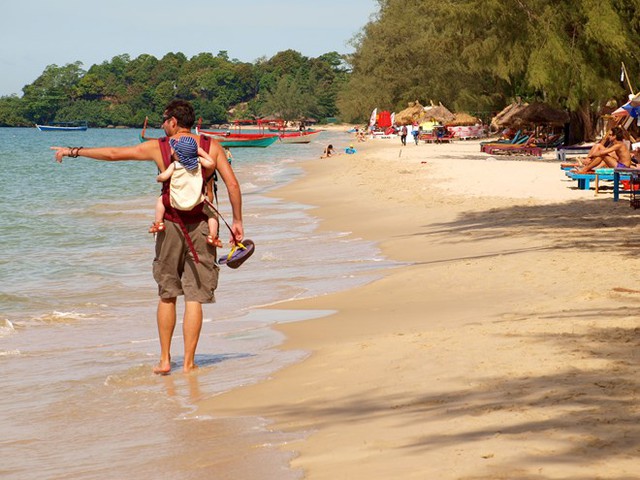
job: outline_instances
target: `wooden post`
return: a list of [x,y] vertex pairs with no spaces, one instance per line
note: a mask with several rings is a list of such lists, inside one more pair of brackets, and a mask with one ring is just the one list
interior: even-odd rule
[[627,72],[624,62],[622,62],[622,70],[627,81],[627,84],[632,95],[636,95],[635,94],[631,85],[628,73]]

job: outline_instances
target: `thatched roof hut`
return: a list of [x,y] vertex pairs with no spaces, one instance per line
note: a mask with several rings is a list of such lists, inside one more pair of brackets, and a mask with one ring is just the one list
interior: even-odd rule
[[529,105],[527,103],[523,103],[518,101],[512,103],[507,106],[494,117],[491,122],[491,126],[493,130],[498,130],[512,124],[512,118],[521,111]]
[[395,114],[395,123],[398,125],[409,125],[420,121],[424,114],[424,107],[417,101],[415,102],[410,102],[407,108]]
[[567,112],[552,107],[547,104],[540,102],[534,102],[530,104],[524,103],[513,103],[507,107],[492,120],[491,125],[494,129],[506,127],[513,127],[520,128],[524,126],[546,125],[551,126],[562,126],[569,121],[569,116]]
[[529,105],[523,110],[514,116],[514,121],[523,125],[539,125],[562,126],[569,121],[569,116],[567,112],[552,107],[547,104],[540,102],[534,102]]
[[467,113],[463,112],[459,112],[454,114],[454,120],[447,125],[458,126],[462,126],[475,125],[479,122],[477,118]]
[[448,124],[454,120],[454,114],[445,107],[440,102],[437,106],[432,103],[432,105],[424,108],[424,112],[422,120],[435,120],[439,122],[444,124]]

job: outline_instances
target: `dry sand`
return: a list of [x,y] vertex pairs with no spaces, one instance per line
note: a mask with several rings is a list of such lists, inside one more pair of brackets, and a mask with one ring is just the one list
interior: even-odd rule
[[315,206],[323,229],[352,232],[353,236],[377,241],[385,256],[404,264],[384,272],[381,279],[351,291],[283,304],[276,308],[337,310],[326,318],[278,326],[289,337],[283,348],[304,349],[313,353],[305,362],[286,368],[262,384],[247,386],[209,401],[201,408],[213,415],[253,415],[274,419],[273,429],[308,432],[306,439],[283,447],[299,452],[291,467],[303,469],[307,479],[619,479],[640,478],[639,381],[636,377],[640,345],[637,213],[626,200],[614,204],[610,192],[577,191],[553,161],[492,159],[479,151],[478,141],[400,147],[399,140],[376,140],[356,145],[359,153],[305,163],[307,176],[274,195]]

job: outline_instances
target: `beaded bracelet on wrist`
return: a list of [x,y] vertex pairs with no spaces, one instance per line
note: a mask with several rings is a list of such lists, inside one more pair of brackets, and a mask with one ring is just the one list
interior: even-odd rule
[[80,150],[84,148],[84,147],[80,146],[82,147],[68,147],[70,151],[69,155],[68,156],[72,158],[77,158],[79,155]]

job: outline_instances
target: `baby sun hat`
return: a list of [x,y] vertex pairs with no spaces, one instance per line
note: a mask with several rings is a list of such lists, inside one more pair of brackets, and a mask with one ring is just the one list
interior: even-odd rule
[[187,170],[193,170],[197,167],[199,162],[198,157],[198,146],[194,138],[187,136],[183,136],[178,139],[169,139],[170,146],[171,146],[177,154],[180,162]]

